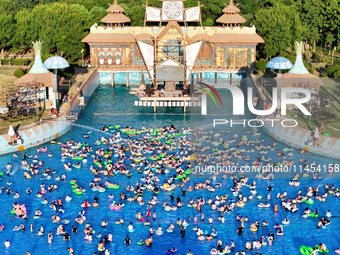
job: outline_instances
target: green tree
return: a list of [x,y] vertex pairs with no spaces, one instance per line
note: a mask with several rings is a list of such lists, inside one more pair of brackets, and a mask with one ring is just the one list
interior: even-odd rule
[[91,25],[95,24],[95,23],[99,24],[101,23],[100,20],[107,14],[106,10],[102,7],[94,7],[90,10],[89,15],[90,13],[90,19],[89,17]]
[[0,14],[0,50],[2,49],[7,50],[11,48],[11,42],[15,33],[14,19],[12,14],[7,14],[3,13],[5,14]]
[[272,7],[259,10],[255,16],[255,20],[254,21],[258,32],[263,38],[265,42],[263,52],[263,57],[270,58],[277,55],[281,51],[285,51],[288,47],[293,48],[294,41],[304,39],[304,28],[301,23],[299,16],[294,5],[282,6],[282,4],[277,3]]
[[268,62],[268,60],[262,59],[261,59],[255,63],[255,66],[258,70],[263,71],[266,69],[266,66]]

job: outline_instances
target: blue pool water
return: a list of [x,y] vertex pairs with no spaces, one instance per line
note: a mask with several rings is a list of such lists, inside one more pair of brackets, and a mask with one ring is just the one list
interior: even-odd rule
[[[13,200],[13,195],[0,194],[0,224],[6,227],[0,234],[0,242],[11,241],[11,247],[7,249],[0,243],[1,254],[24,254],[29,251],[33,254],[68,254],[67,247],[73,247],[75,254],[94,254],[99,240],[96,236],[99,231],[104,235],[111,231],[114,240],[107,248],[114,254],[164,254],[170,248],[175,246],[178,250],[177,254],[186,254],[189,248],[196,254],[210,254],[211,247],[216,246],[217,239],[202,242],[197,240],[197,234],[191,229],[195,226],[193,222],[188,226],[185,238],[181,238],[177,225],[173,234],[165,231],[171,222],[175,224],[178,218],[185,219],[189,216],[193,219],[194,215],[200,216],[195,209],[184,206],[176,211],[165,212],[161,204],[157,204],[151,211],[157,210],[157,221],[149,220],[155,229],[161,224],[164,232],[162,236],[153,235],[154,242],[151,248],[137,245],[140,238],[146,239],[149,235],[149,228],[136,220],[135,216],[139,211],[146,215],[146,205],[142,206],[135,202],[123,202],[127,205],[121,211],[112,211],[107,207],[112,201],[107,196],[112,193],[115,197],[114,201],[119,201],[119,192],[126,192],[126,185],[135,185],[141,176],[135,173],[130,179],[121,175],[108,178],[122,186],[119,190],[108,190],[104,193],[91,192],[87,185],[94,175],[89,171],[91,164],[90,160],[79,170],[74,169],[67,173],[67,182],[54,181],[55,176],[60,175],[64,172],[60,154],[60,145],[47,144],[48,149],[54,153],[54,158],[48,158],[46,152],[38,157],[46,163],[43,169],[49,167],[57,171],[51,181],[40,180],[41,175],[28,179],[24,178],[21,164],[22,152],[15,160],[11,154],[0,157],[3,172],[8,161],[13,165],[12,175],[2,177],[1,184],[6,187],[7,180],[12,180],[11,189],[18,191],[21,197]],[[273,208],[261,209],[257,207],[259,200],[248,201],[244,208],[238,208],[225,216],[227,222],[223,224],[217,221],[219,213],[213,212],[209,206],[201,207],[206,219],[204,223],[198,222],[200,229],[211,231],[212,227],[207,220],[210,215],[214,218],[214,227],[218,232],[218,237],[224,243],[230,244],[230,240],[234,240],[237,250],[243,250],[247,240],[260,239],[262,234],[266,236],[271,231],[276,232],[273,226],[287,217],[292,223],[284,228],[284,235],[276,238],[272,246],[263,246],[258,250],[263,254],[298,254],[300,245],[313,246],[319,242],[326,243],[331,255],[340,244],[340,203],[337,197],[329,195],[325,203],[315,202],[310,208],[317,207],[322,217],[329,208],[333,215],[331,224],[324,229],[318,230],[316,226],[318,220],[313,218],[303,219],[301,215],[305,205],[299,204],[300,210],[295,214],[284,211],[280,206],[278,215],[273,215]],[[133,103],[136,98],[128,93],[126,87],[112,87],[101,85],[97,90],[82,116],[70,132],[60,139],[64,141],[71,140],[93,143],[103,136],[108,137],[109,133],[93,131],[88,140],[82,137],[85,132],[91,129],[98,129],[105,125],[112,124],[129,125],[137,128],[166,126],[172,124],[179,128],[186,127],[198,122],[198,116],[182,115],[182,108],[158,109],[158,113],[154,115],[151,107],[135,107]],[[301,179],[300,187],[290,187],[287,182],[288,178],[278,178],[271,181],[257,180],[257,191],[265,198],[267,194],[267,185],[273,185],[271,204],[280,202],[275,198],[277,193],[286,190],[292,199],[300,188],[305,194],[308,187],[318,185],[320,189],[320,193],[324,191],[324,184],[328,183],[340,187],[340,180],[323,173],[325,178],[316,182],[310,179]],[[67,193],[74,199],[69,203],[64,202],[65,213],[61,215],[61,219],[69,219],[70,223],[64,227],[70,235],[71,241],[67,242],[56,234],[57,224],[53,224],[51,218],[53,213],[48,205],[41,205],[41,199],[35,196],[42,182],[48,185],[55,182],[59,189],[43,195],[50,201],[60,198],[64,199]],[[95,194],[99,197],[99,208],[90,208],[86,210],[87,220],[96,231],[92,242],[85,241],[83,231],[86,224],[80,225],[74,221],[81,209],[80,204],[87,198],[91,203]],[[231,197],[232,179],[221,180],[224,189],[217,189],[213,195],[207,191],[186,192],[186,197],[181,197],[184,202],[201,197],[206,199],[213,196],[227,194]],[[249,229],[250,223],[246,223],[243,236],[238,236],[236,232],[239,223],[235,220],[237,215],[248,216],[250,222],[266,220],[270,225],[266,228],[261,228],[253,234]],[[16,217],[10,222],[13,201],[26,205],[29,217],[26,221]],[[79,184],[88,190],[81,196],[76,196],[72,192],[68,181],[75,177]],[[314,160],[320,164],[336,163],[333,159],[323,158],[310,154],[303,155],[310,163]],[[170,201],[170,192],[161,191],[157,196],[159,201]],[[26,232],[17,232],[11,231],[15,226],[19,226],[22,221],[25,225]],[[39,208],[43,214],[39,220],[33,219],[34,212]],[[46,236],[52,230],[54,237],[52,245],[48,244]],[[123,242],[127,233],[133,242],[128,248]],[[36,235],[41,224],[45,227],[45,234],[41,237]],[[135,228],[135,233],[128,233],[126,228],[131,221]],[[250,129],[232,129],[231,133],[241,134]],[[301,153],[294,150],[293,161],[298,162]],[[151,192],[145,191],[144,201],[149,201],[152,196]],[[125,220],[124,225],[117,225],[113,222],[121,217]],[[262,133],[266,145],[273,142],[271,138]],[[189,186],[203,180],[192,176]],[[102,229],[100,225],[104,219],[110,223],[106,229]],[[181,196],[181,189],[177,188],[173,191],[174,197]],[[78,226],[78,234],[70,233],[73,225]],[[240,191],[248,197],[250,189],[245,187]],[[34,192],[29,195],[24,192],[29,185]],[[161,183],[172,174],[160,175]],[[270,151],[266,156],[277,160],[275,154]],[[34,224],[34,236],[29,230],[30,223]],[[29,155],[36,153],[36,147],[27,151]],[[260,139],[250,133],[249,139]],[[253,161],[258,156],[250,154]],[[291,177],[295,174],[291,173],[284,177]],[[228,97],[227,93],[222,91],[223,96]],[[255,254],[254,250],[246,254]],[[282,149],[287,146],[277,145]],[[231,138],[230,134],[225,138]],[[245,162],[235,161],[241,164]]]

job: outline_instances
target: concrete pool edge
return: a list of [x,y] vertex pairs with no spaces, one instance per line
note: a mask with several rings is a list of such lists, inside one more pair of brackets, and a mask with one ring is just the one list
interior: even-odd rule
[[326,136],[319,134],[320,140],[318,148],[313,146],[308,145],[308,140],[310,136],[311,131],[300,127],[282,127],[278,122],[274,126],[268,125],[263,126],[262,130],[274,139],[297,149],[302,149],[306,152],[310,152],[318,155],[330,158],[338,159],[339,161],[340,155],[340,139],[334,137]]
[[9,143],[11,139],[8,134],[4,134],[0,136],[0,155],[2,155],[19,151],[26,150],[26,149],[41,145],[45,143],[53,140],[67,133],[71,128],[71,123],[66,120],[66,114],[64,114],[58,118],[53,120],[49,120],[41,124],[28,128],[21,130],[18,132],[22,139],[22,143],[20,144],[13,145]]
[[19,131],[18,132],[22,139],[22,143],[14,145],[10,144],[11,140],[8,134],[4,134],[0,135],[0,155],[22,151],[34,147],[39,146],[45,143],[53,140],[60,137],[70,131],[72,127],[72,122],[67,120],[66,116],[69,112],[73,111],[77,108],[78,104],[78,98],[82,93],[86,102],[90,100],[91,96],[97,87],[99,83],[99,75],[98,70],[96,67],[84,81],[80,87],[78,88],[76,93],[71,100],[63,104],[62,107],[64,107],[64,113],[55,119],[46,120],[45,119],[43,123],[35,125],[32,127],[25,128]]

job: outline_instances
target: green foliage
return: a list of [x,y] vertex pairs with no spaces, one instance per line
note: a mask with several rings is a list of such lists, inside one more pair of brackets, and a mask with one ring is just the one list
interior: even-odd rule
[[272,8],[260,9],[255,16],[254,22],[256,27],[259,34],[262,35],[265,42],[264,45],[263,55],[268,58],[270,58],[278,55],[279,52],[284,51],[288,48],[293,48],[294,42],[301,40],[304,32],[304,30],[302,26],[295,6],[290,5],[286,6],[282,6],[282,4],[275,4]]
[[5,60],[1,60],[3,65],[9,65],[9,61],[11,61],[13,66],[24,66],[26,62],[26,65],[28,65],[33,61],[30,59],[3,59]]
[[19,68],[14,71],[14,76],[18,77],[19,78],[25,75],[25,70],[21,68]]
[[[100,20],[107,14],[106,10],[114,0],[0,0],[0,48],[8,52],[20,51],[25,52],[32,48],[32,41],[39,40],[44,42],[43,54],[56,54],[64,56],[71,62],[81,58],[80,50],[86,46],[81,41],[87,34],[94,23],[101,25]],[[247,21],[244,25],[252,24],[256,25],[257,32],[266,42],[258,48],[257,57],[268,59],[279,55],[289,48],[294,49],[293,42],[303,40],[309,42],[314,52],[314,47],[323,50],[327,49],[323,55],[313,54],[313,59],[325,62],[328,50],[336,46],[340,47],[340,2],[336,0],[233,0],[242,13],[241,14]],[[204,5],[201,9],[202,22],[204,26],[221,25],[216,23],[216,19],[222,15],[222,10],[229,1],[213,0],[201,0],[200,3]],[[145,0],[118,0],[118,4],[122,4],[126,14],[131,20],[131,26],[144,26]],[[148,0],[148,6],[161,7],[162,2],[158,0]],[[184,2],[185,8],[198,5],[196,0],[188,0]],[[295,56],[288,52],[288,59],[295,61]],[[152,26],[156,23],[147,23]]]
[[96,6],[92,8],[89,13],[90,15],[90,24],[96,24],[94,23],[100,24],[100,20],[107,14],[106,10],[102,7],[98,7]]
[[206,19],[203,23],[204,26],[213,26],[214,25],[214,21],[210,18]]
[[322,61],[321,60],[320,54],[317,52],[313,52],[312,56],[312,60],[313,59],[318,62]]
[[340,65],[335,65],[331,66],[328,66],[326,70],[327,70],[327,75],[330,77],[339,78],[339,76],[337,77],[335,77],[335,75],[339,75],[340,67]]
[[255,63],[256,70],[257,69],[261,71],[264,71],[266,68],[266,66],[268,62],[267,60],[261,58],[260,60]]
[[333,75],[334,78],[340,78],[340,70],[337,70]]

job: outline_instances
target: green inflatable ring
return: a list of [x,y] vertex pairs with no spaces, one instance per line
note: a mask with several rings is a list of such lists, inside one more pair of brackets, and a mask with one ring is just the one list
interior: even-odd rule
[[119,189],[120,187],[120,185],[116,185],[111,188],[115,189]]
[[310,213],[309,212],[308,217],[319,217],[319,214]]
[[72,180],[68,183],[72,184],[76,184],[77,182],[73,180]]
[[139,245],[143,245],[144,243],[145,242],[138,241],[137,244]]
[[108,126],[108,129],[111,130],[113,129],[113,126]]
[[223,148],[228,149],[229,149],[229,145],[227,146],[223,145]]
[[13,210],[10,211],[11,214],[15,214],[16,212]]
[[173,142],[170,140],[165,141],[166,144],[171,144]]
[[2,172],[0,172],[0,176],[3,176],[5,174]]
[[77,185],[72,185],[71,188],[73,189],[75,189],[80,186]]
[[153,133],[150,135],[154,136],[157,136],[157,133]]
[[190,170],[186,170],[185,172],[184,170],[184,174],[191,174],[191,171]]
[[152,141],[152,142],[156,140],[153,138],[151,138],[150,141]]
[[331,136],[331,134],[326,132],[321,134],[325,135],[323,136]]
[[186,177],[183,175],[182,176],[178,175],[175,177],[178,179],[182,179]]
[[299,249],[300,253],[303,255],[309,255],[313,252],[313,248],[311,247],[301,246]]
[[120,124],[119,126],[118,124],[114,126],[116,129],[120,128]]
[[303,202],[305,202],[307,204],[313,204],[315,202],[313,200],[309,201],[304,199]]
[[79,191],[73,190],[73,194],[74,193],[78,195],[82,195],[83,193],[83,191]]

